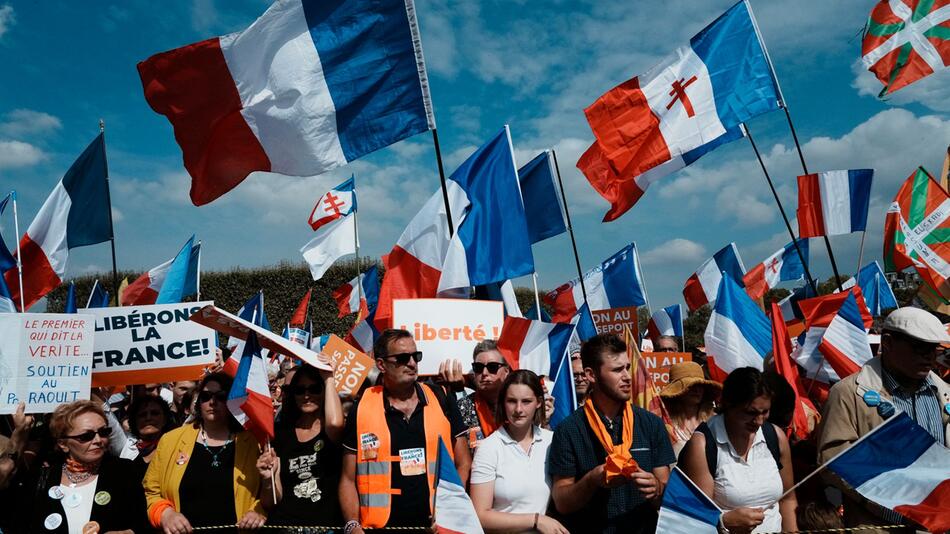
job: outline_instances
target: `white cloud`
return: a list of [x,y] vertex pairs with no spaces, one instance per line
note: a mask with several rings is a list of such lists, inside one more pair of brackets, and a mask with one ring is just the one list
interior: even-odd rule
[[699,263],[706,259],[706,250],[704,246],[696,242],[682,238],[675,238],[666,243],[641,254],[641,263],[648,265],[675,264],[680,263]]
[[199,32],[207,32],[214,28],[219,23],[219,16],[213,0],[192,0],[191,11],[191,20],[192,28]]
[[14,109],[6,114],[3,121],[0,124],[0,134],[12,137],[16,137],[33,134],[44,133],[60,129],[62,126],[61,121],[56,117],[47,113],[28,109]]
[[7,168],[27,167],[46,159],[47,155],[39,148],[31,144],[15,140],[9,141],[4,141],[0,140],[0,169]]
[[121,222],[125,219],[124,214],[117,208],[113,206],[111,209],[112,215],[112,219],[113,223]]
[[15,23],[16,19],[13,7],[8,4],[0,5],[0,39],[9,29]]
[[[901,106],[916,102],[936,111],[950,111],[950,69],[944,69],[925,78],[917,81],[880,100],[891,106]],[[855,77],[851,85],[862,96],[870,96],[876,98],[883,86],[876,76],[865,68],[859,58],[852,65],[852,71]]]

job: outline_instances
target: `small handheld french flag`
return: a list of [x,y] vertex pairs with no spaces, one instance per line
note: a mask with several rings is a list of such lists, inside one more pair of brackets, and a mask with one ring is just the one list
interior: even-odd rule
[[707,304],[714,305],[724,273],[729,275],[734,281],[742,281],[746,271],[740,257],[735,243],[730,243],[707,260],[687,279],[683,291],[684,298],[690,313]]
[[530,369],[539,375],[551,376],[559,357],[566,351],[575,328],[573,324],[551,323],[509,316],[505,320],[497,343],[498,349],[513,369]]
[[452,458],[448,451],[444,442],[439,438],[439,454],[437,464],[437,479],[434,490],[434,521],[437,534],[483,534],[483,530],[473,505],[463,485]]
[[729,372],[741,367],[753,367],[762,371],[765,357],[772,348],[771,323],[762,310],[728,274],[722,276],[719,291],[719,297],[711,315],[704,335],[709,361],[710,372],[715,380],[722,381]]
[[668,336],[683,337],[683,326],[681,306],[677,304],[656,311],[651,317],[648,324],[648,331],[651,338],[655,339],[661,336]]
[[265,366],[257,336],[254,332],[249,332],[234,381],[228,396],[227,405],[235,419],[254,434],[261,443],[266,442],[274,437],[274,411]]
[[326,193],[316,202],[308,221],[314,231],[325,225],[350,214],[357,210],[357,206],[354,177],[352,175],[348,180],[338,185]]
[[837,293],[800,301],[800,307],[804,315],[807,329],[804,340],[795,355],[796,362],[806,370],[808,378],[815,379],[825,383],[835,382],[855,372],[872,357],[867,337],[867,330],[871,325],[873,320],[865,304],[859,288],[854,287],[843,293]]
[[377,267],[374,265],[366,271],[335,290],[332,295],[337,304],[340,318],[353,313],[358,313],[358,318],[362,319],[368,316],[370,307],[375,309],[378,298],[378,289],[379,285],[377,271]]
[[671,472],[665,489],[657,523],[656,534],[716,534],[718,525],[722,512],[715,503],[692,483],[678,467],[674,467]]
[[798,176],[799,198],[797,217],[799,225],[800,238],[804,238],[846,234],[865,230],[867,219],[873,173],[873,169],[860,169],[856,170],[843,170]]

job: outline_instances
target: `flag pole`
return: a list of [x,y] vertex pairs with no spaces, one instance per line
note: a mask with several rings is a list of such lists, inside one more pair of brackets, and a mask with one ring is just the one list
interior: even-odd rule
[[535,299],[535,305],[537,312],[537,320],[542,320],[541,313],[541,308],[538,288],[537,277],[537,273],[533,271],[532,277]]
[[[866,233],[865,229],[862,234],[859,251],[859,255],[858,262],[856,269],[856,273],[860,272],[862,266],[864,249]],[[857,278],[857,275],[854,277]]]
[[199,250],[198,251],[196,279],[196,301],[201,302],[201,265],[202,245],[202,241],[198,240],[198,246]]
[[437,162],[445,210],[446,210],[447,222],[450,237],[454,236],[454,229],[449,198],[448,196],[447,185],[441,153],[437,129],[433,127],[431,131]]
[[555,169],[555,173],[558,181],[562,201],[566,218],[567,226],[571,240],[577,271],[581,286],[583,297],[586,304],[587,296],[584,280],[584,274],[581,267],[577,246],[567,202],[555,150],[552,148],[550,150]]
[[96,288],[99,284],[99,280],[97,279],[96,278],[93,285],[88,298],[87,299],[87,303],[85,307],[87,309],[90,307]]
[[[356,280],[357,282],[359,302],[362,302],[364,298],[362,286],[362,276],[359,252],[358,223],[357,211],[355,209],[353,213],[354,221],[354,238],[355,242],[356,264],[357,275]],[[361,315],[358,311],[354,324],[358,323],[361,319]],[[354,197],[355,195],[355,186],[354,188]]]
[[[110,240],[112,259],[112,271],[113,287],[116,292],[118,291],[118,286],[117,267],[115,245],[114,229],[111,199],[111,194],[109,184],[108,159],[104,157],[105,176],[106,186],[106,194],[109,212],[110,236]],[[100,118],[99,122],[100,134],[103,139],[103,154],[105,157],[105,131],[104,120]]]
[[818,294],[817,285],[810,272],[809,266],[808,262],[800,248],[799,244],[783,206],[774,185],[751,133],[747,125],[743,125],[748,138],[775,200],[777,204],[796,252],[803,266],[804,271],[809,284],[816,296]]
[[14,189],[12,192],[13,209],[15,228],[15,236],[17,245],[17,257],[16,259],[18,274],[20,309],[21,313],[25,313],[25,302],[23,282],[22,257],[20,245],[20,235],[18,222],[17,201],[16,192]]

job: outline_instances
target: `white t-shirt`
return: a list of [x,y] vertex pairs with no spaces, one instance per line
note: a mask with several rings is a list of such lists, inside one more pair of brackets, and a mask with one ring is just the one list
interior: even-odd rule
[[[83,526],[89,522],[97,486],[97,476],[92,481],[80,486],[72,487],[68,484],[61,485],[59,486],[63,493],[63,507],[67,521],[69,534],[81,534]],[[78,506],[68,506],[69,499],[75,499],[79,499]],[[73,497],[74,493],[77,497]]]
[[535,426],[533,430],[533,443],[528,454],[514,439],[512,439],[503,426],[481,442],[476,450],[471,470],[470,483],[475,484],[494,482],[494,494],[492,510],[509,513],[535,513],[544,514],[547,509],[551,491],[551,481],[546,469],[547,458],[553,435],[551,431]]

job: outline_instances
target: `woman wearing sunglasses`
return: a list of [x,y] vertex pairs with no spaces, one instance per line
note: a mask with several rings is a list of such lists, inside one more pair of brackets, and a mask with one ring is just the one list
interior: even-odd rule
[[471,499],[484,530],[491,532],[540,532],[544,534],[568,534],[567,529],[554,519],[546,516],[551,492],[551,479],[546,473],[547,456],[553,433],[540,427],[544,417],[544,391],[539,377],[530,370],[516,370],[508,374],[500,389],[495,418],[501,426],[483,441],[476,450],[471,473]]
[[[309,365],[304,365],[296,370],[288,386],[283,389],[283,402],[272,449],[261,456],[258,466],[262,478],[268,479],[276,472],[278,504],[268,513],[268,524],[322,526],[342,524],[337,488],[340,474],[342,452],[339,443],[342,435],[344,420],[340,398],[336,391],[332,372],[322,372]],[[271,494],[264,494],[265,502],[270,505]]]
[[100,403],[85,400],[61,405],[52,413],[48,428],[57,445],[52,462],[39,468],[37,475],[30,486],[31,490],[21,495],[25,500],[21,509],[29,512],[24,515],[26,532],[44,532],[68,534],[118,532],[124,533],[145,532],[144,498],[142,489],[129,460],[117,458],[109,453],[109,438],[112,432],[107,422]]
[[270,487],[263,487],[256,465],[260,452],[256,439],[241,427],[231,415],[226,403],[232,381],[231,377],[223,373],[213,373],[204,377],[197,387],[197,402],[194,415],[196,421],[166,433],[159,442],[142,483],[148,504],[148,520],[165,534],[187,534],[197,526],[237,525],[241,529],[258,528],[264,524],[263,508],[258,496],[261,491],[272,492]]

